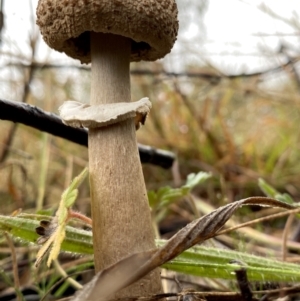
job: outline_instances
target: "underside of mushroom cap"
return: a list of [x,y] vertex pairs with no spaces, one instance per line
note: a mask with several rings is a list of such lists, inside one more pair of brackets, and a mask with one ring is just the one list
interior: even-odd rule
[[51,48],[64,53],[73,58],[78,59],[83,63],[91,63],[90,46],[90,31],[108,33],[124,36],[132,39],[131,56],[131,61],[138,61],[142,60],[151,61],[164,57],[171,50],[176,39],[178,30],[177,9],[175,0],[67,0],[39,0],[37,11],[37,23],[45,41]]

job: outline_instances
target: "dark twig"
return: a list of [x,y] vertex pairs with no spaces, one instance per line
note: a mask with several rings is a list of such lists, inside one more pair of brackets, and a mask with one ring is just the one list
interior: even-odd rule
[[[39,108],[25,103],[15,101],[1,100],[0,98],[0,119],[20,123],[65,139],[84,146],[88,146],[88,141],[87,130],[83,129],[76,129],[65,125],[59,117],[52,113],[46,112]],[[152,147],[139,144],[139,151],[141,162],[160,166],[164,168],[170,168],[172,165],[175,158],[174,154],[172,152],[156,149]]]
[[249,283],[247,275],[247,271],[246,268],[242,268],[240,269],[235,271],[237,281],[240,291],[242,298],[246,301],[251,301],[253,296]]

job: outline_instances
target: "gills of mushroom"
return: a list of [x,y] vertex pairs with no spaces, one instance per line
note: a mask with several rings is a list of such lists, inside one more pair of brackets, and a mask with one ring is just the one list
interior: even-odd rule
[[[178,29],[177,8],[174,0],[51,0],[39,0],[37,11],[37,22],[46,43],[53,48],[85,63],[92,63],[90,107],[84,105],[79,109],[88,112],[86,120],[72,119],[75,126],[89,124],[89,163],[95,263],[97,272],[131,254],[148,250],[155,247],[146,190],[138,153],[135,131],[136,125],[134,119],[142,117],[136,108],[127,108],[121,115],[119,111],[125,107],[123,103],[131,104],[129,67],[130,62],[144,60],[151,61],[164,57],[171,49],[176,39]],[[114,297],[141,296],[159,293],[161,289],[159,271],[155,271],[119,293]],[[104,113],[107,124],[99,128],[97,124],[97,112]],[[71,108],[76,110],[82,105],[69,103],[67,111]],[[105,113],[114,106],[111,117]],[[141,111],[148,110],[150,106],[146,104]],[[66,107],[61,107],[63,113]],[[120,116],[126,116],[123,120]]]

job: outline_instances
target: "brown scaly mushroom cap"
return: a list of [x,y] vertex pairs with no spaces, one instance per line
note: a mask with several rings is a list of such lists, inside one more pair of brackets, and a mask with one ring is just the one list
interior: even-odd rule
[[73,58],[78,59],[83,63],[91,63],[90,46],[90,31],[115,34],[127,37],[132,39],[131,54],[131,61],[138,61],[142,60],[151,61],[164,57],[172,48],[178,32],[177,8],[175,0],[39,0],[37,8],[37,23],[45,41],[50,47],[60,52],[64,52],[69,56]]

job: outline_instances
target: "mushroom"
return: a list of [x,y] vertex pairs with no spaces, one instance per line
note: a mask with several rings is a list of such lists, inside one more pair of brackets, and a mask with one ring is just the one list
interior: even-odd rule
[[[37,11],[37,22],[46,43],[53,48],[85,63],[92,63],[90,104],[87,108],[79,103],[68,103],[60,109],[66,123],[70,120],[71,125],[89,127],[89,164],[95,267],[97,272],[113,264],[131,254],[155,248],[154,238],[146,190],[136,142],[136,118],[138,123],[143,122],[151,105],[147,99],[140,103],[124,110],[122,114],[118,114],[127,102],[131,105],[129,63],[142,60],[151,61],[164,57],[171,49],[176,39],[178,28],[176,0],[39,0]],[[140,296],[159,293],[161,289],[159,271],[156,270],[134,284],[118,293],[115,297]],[[105,121],[101,118],[97,122],[97,112],[108,110],[103,105],[113,106],[111,117],[104,116]],[[80,117],[82,110],[88,109],[83,121]]]

